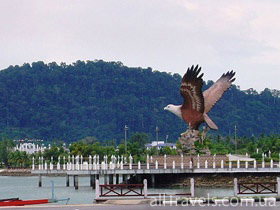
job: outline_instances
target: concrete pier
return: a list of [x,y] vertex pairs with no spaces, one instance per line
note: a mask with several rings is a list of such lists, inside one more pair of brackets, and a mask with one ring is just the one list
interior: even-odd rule
[[70,186],[69,177],[71,176],[67,175],[66,176],[66,187],[69,187]]
[[42,175],[40,173],[38,176],[39,181],[38,179],[38,187],[42,187]]
[[[123,157],[118,157],[117,161],[113,156],[110,163],[106,162],[108,157],[104,157],[104,161],[100,163],[99,156],[89,157],[90,163],[79,161],[75,163],[75,157],[70,158],[70,156],[66,167],[53,167],[53,162],[43,161],[43,157],[39,158],[41,160],[39,164],[32,167],[31,173],[38,175],[38,186],[42,188],[42,175],[61,175],[66,176],[66,186],[70,187],[70,176],[73,176],[75,189],[78,189],[78,176],[90,176],[90,186],[95,187],[95,181],[104,178],[104,184],[117,184],[122,183],[127,184],[131,180],[136,180],[139,184],[144,178],[148,178],[150,186],[154,187],[161,177],[169,174],[173,176],[187,174],[235,174],[248,174],[252,175],[256,174],[269,174],[279,176],[280,172],[280,161],[279,164],[272,161],[265,165],[264,161],[258,163],[254,158],[242,157],[237,156],[233,158],[231,154],[227,156],[203,156],[194,158],[192,157],[181,156],[176,157],[163,155],[165,156],[163,157],[158,156],[154,158],[147,156],[147,160],[145,164],[141,164],[138,160],[138,167],[130,160],[129,164],[124,165]],[[278,180],[278,195],[280,195],[280,180]],[[232,164],[232,160],[237,160],[238,164]]]
[[75,190],[78,190],[78,175],[74,175],[73,178],[74,176],[74,184]]

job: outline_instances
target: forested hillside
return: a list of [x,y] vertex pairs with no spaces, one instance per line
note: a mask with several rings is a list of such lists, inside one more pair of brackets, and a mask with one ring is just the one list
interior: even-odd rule
[[[164,139],[168,135],[170,141],[176,141],[178,135],[186,129],[186,125],[177,117],[169,112],[163,110],[164,106],[170,103],[180,104],[182,100],[179,91],[181,76],[177,74],[172,75],[167,73],[140,68],[129,68],[118,62],[90,61],[86,62],[78,61],[70,65],[62,64],[37,62],[20,66],[12,66],[0,72],[0,128],[2,133],[6,133],[9,137],[22,138],[41,138],[47,140],[57,139],[67,141],[79,140],[87,136],[96,136],[99,141],[113,139],[120,140],[124,138],[124,126],[129,125],[128,135],[135,132],[143,132],[148,133],[151,139],[155,139],[155,127],[158,126],[160,139]],[[220,129],[214,134],[232,135],[236,124],[238,129],[237,134],[249,136],[254,135],[280,133],[280,91],[265,90],[259,94],[252,89],[247,91],[240,91],[236,86],[232,86],[209,114]],[[214,82],[210,81],[204,85],[204,89]],[[238,73],[236,83],[238,84]]]

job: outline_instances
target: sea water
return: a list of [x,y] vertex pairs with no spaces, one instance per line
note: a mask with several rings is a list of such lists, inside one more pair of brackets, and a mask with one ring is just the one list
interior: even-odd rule
[[[52,195],[51,194],[51,181],[54,181],[54,191],[56,199],[63,199],[70,198],[69,204],[89,204],[93,203],[95,196],[95,190],[90,187],[90,181],[89,177],[79,177],[79,189],[75,191],[73,184],[73,179],[74,178],[70,177],[70,187],[66,187],[66,177],[42,177],[42,187],[38,187],[38,176],[0,176],[0,199],[11,198],[19,198],[24,200],[41,199],[50,199]],[[208,188],[195,187],[195,197],[216,197],[233,196],[233,188]],[[148,194],[176,194],[189,193],[190,191],[189,187],[181,187],[149,188],[148,186]],[[63,204],[67,202],[59,202],[59,204]]]

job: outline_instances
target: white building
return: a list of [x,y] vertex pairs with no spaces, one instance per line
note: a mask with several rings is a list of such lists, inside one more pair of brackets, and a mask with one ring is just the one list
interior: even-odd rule
[[46,147],[45,148],[43,143],[41,147],[39,144],[29,143],[20,143],[19,145],[18,143],[14,149],[22,152],[24,151],[28,154],[33,154],[33,153],[41,151],[43,153],[45,151]]
[[150,144],[145,144],[146,149],[148,149],[148,150],[153,147],[157,147],[158,150],[164,147],[170,147],[170,149],[176,149],[176,144],[172,143],[166,143],[163,141],[152,141],[152,143]]

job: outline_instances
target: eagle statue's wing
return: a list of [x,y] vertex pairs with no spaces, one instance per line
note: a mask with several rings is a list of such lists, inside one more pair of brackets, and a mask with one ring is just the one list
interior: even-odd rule
[[204,112],[204,100],[201,88],[202,88],[203,82],[202,78],[203,74],[199,76],[198,76],[201,70],[201,67],[198,67],[198,64],[195,68],[193,65],[190,69],[189,67],[187,71],[185,74],[182,79],[180,89],[180,93],[184,100],[183,104],[181,109],[192,109],[202,113]]
[[235,74],[235,72],[231,71],[224,74],[209,88],[205,91],[203,93],[204,98],[205,102],[205,113],[209,112],[211,109],[215,104],[221,97],[223,94],[231,85],[235,80],[235,78],[233,78]]

